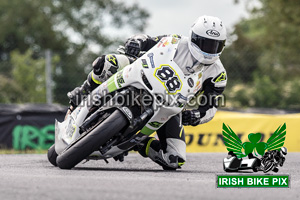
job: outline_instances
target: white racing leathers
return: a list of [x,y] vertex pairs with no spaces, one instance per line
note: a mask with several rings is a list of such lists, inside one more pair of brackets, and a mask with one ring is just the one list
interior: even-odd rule
[[193,102],[191,100],[189,107],[194,108],[199,110],[201,114],[201,119],[199,124],[207,123],[213,118],[217,110],[217,106],[216,98],[222,98],[222,93],[224,90],[227,83],[227,78],[226,71],[223,65],[219,59],[213,64],[209,66],[202,65],[193,57],[188,48],[188,38],[184,37],[183,36],[178,46],[178,49],[174,59],[175,63],[182,68],[183,72],[187,74],[192,73],[199,71],[203,68],[202,76],[202,82],[193,83],[200,86],[195,88],[198,90],[196,97]]
[[[196,84],[195,91],[190,92],[197,92],[195,98],[191,102],[190,108],[196,109],[200,111],[200,119],[199,124],[207,123],[213,118],[217,110],[217,103],[216,99],[220,97],[225,88],[227,81],[227,77],[226,72],[219,58],[213,65],[205,66],[197,61],[190,52],[188,46],[188,38],[175,35],[172,36],[177,40],[178,44],[174,59],[176,63],[182,70],[185,75],[195,73],[199,73],[199,80],[196,82],[192,81],[189,83],[192,88]],[[186,147],[184,130],[181,123],[181,119],[179,115],[173,117],[157,131],[159,140],[150,139],[145,142],[144,155],[163,166],[170,168],[179,168],[186,160]],[[129,64],[129,62],[124,55],[105,55],[96,59],[93,64],[93,70],[89,75],[88,80],[91,85],[100,84],[109,78],[113,74],[125,66]],[[142,43],[142,51],[147,51],[159,42],[162,46],[168,40],[163,37],[156,37],[155,39],[144,35],[138,35],[139,39]]]

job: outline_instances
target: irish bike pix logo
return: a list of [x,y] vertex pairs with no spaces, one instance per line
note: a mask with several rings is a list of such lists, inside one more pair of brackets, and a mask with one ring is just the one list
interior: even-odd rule
[[250,133],[248,136],[249,141],[242,142],[241,140],[229,126],[223,123],[223,128],[222,132],[224,143],[228,151],[228,155],[223,161],[223,168],[225,172],[240,172],[246,170],[252,170],[253,172],[257,172],[261,171],[268,174],[268,176],[262,175],[221,175],[217,175],[217,187],[289,187],[289,175],[271,175],[270,173],[276,173],[279,171],[279,167],[283,167],[287,153],[287,149],[284,145],[286,134],[286,124],[281,125],[277,129],[265,143],[261,141],[262,137],[262,133]]
[[[249,142],[242,142],[232,129],[227,125],[223,124],[223,130],[222,132],[224,143],[228,151],[228,157],[224,158],[223,165],[225,171],[230,172],[248,169],[252,169],[254,172],[261,171],[265,173],[272,171],[277,173],[279,170],[278,166],[282,167],[285,161],[285,157],[287,153],[287,148],[284,147],[284,143],[286,134],[286,124],[284,123],[283,125],[279,126],[272,136],[265,142],[261,142],[262,134],[260,133],[250,133],[248,136]],[[242,159],[246,157],[249,159]]]

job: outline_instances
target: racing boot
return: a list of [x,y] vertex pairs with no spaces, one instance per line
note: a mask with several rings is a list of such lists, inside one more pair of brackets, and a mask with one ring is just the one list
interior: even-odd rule
[[69,102],[72,107],[75,108],[80,104],[83,99],[85,99],[88,94],[90,94],[91,91],[97,87],[97,83],[96,85],[95,83],[90,81],[89,78],[79,87],[77,87],[71,91],[67,93],[67,95],[70,100],[70,102]]
[[100,57],[99,57],[93,62],[92,67],[93,65],[93,69],[89,74],[87,80],[85,81],[81,87],[77,87],[72,91],[67,94],[68,98],[70,99],[70,103],[72,107],[76,108],[87,95],[94,89],[108,79],[120,69],[130,64],[130,62],[128,58],[124,55],[115,55],[111,54],[109,55],[104,55]]
[[153,137],[150,137],[143,141],[143,146],[140,147],[138,151],[143,157],[148,157],[152,160],[158,164],[163,167],[164,170],[175,170],[179,168],[184,164],[185,160],[175,152],[165,152],[162,150],[160,142]]
[[148,157],[150,145],[151,145],[151,148],[156,149],[158,151],[159,151],[161,147],[159,141],[158,141],[153,137],[149,137],[147,138],[138,145],[136,146],[134,150],[137,151],[138,151],[139,154],[146,158]]

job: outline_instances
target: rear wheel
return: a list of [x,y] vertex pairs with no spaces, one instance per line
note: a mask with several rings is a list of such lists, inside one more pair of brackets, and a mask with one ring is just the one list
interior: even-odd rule
[[48,150],[47,156],[49,161],[52,165],[57,166],[56,160],[58,155],[55,150],[55,144],[53,144]]
[[89,156],[92,152],[96,151],[111,138],[125,127],[128,122],[127,118],[119,110],[115,110],[112,114],[99,125],[92,130],[87,134],[80,138],[76,141],[60,155],[57,158],[56,162],[60,169],[70,169]]
[[253,171],[254,172],[258,172],[258,168],[259,169],[261,165],[261,161],[259,159],[255,158],[255,160],[253,164],[253,169],[252,167]]

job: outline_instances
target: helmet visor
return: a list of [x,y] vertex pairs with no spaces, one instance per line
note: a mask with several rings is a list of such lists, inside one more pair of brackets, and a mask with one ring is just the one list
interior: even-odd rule
[[204,53],[215,54],[220,53],[223,49],[225,44],[225,40],[216,40],[210,39],[203,37],[202,37],[198,35],[193,32],[192,31],[191,42],[193,43],[201,49],[201,51],[206,52]]

